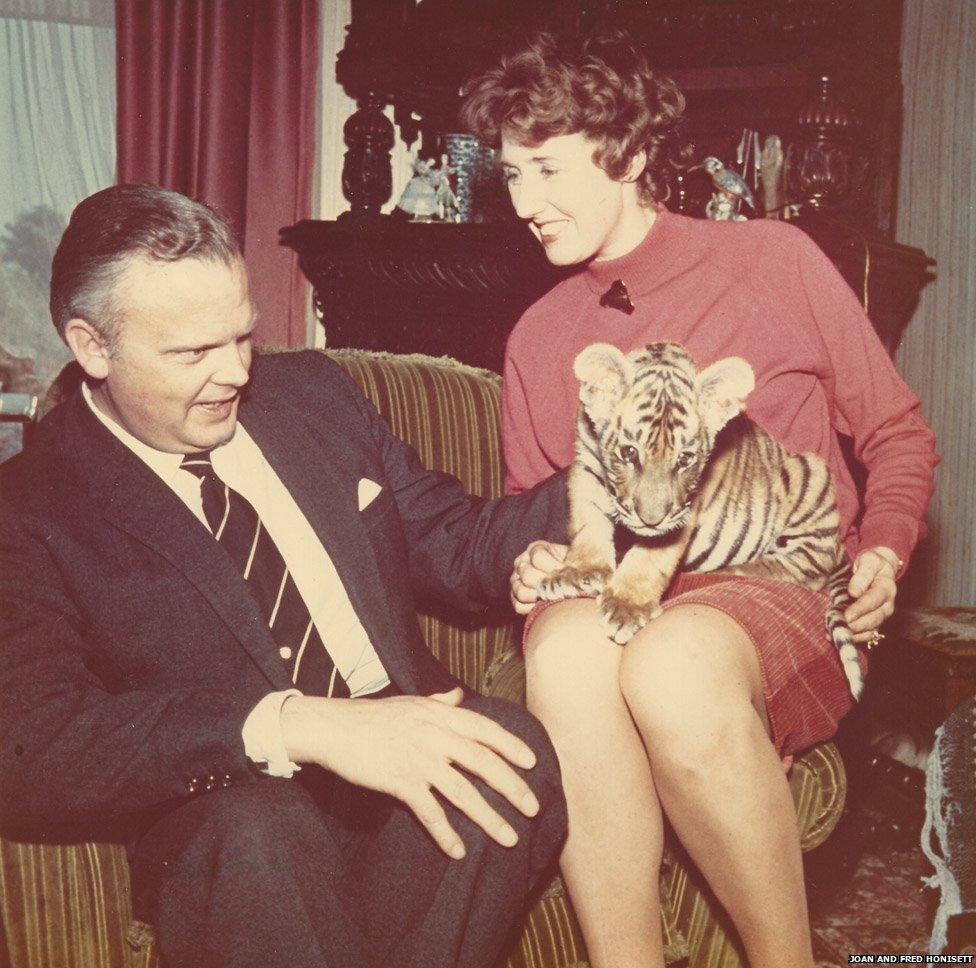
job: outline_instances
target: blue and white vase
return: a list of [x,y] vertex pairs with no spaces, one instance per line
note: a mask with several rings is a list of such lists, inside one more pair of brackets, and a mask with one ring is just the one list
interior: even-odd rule
[[499,188],[497,171],[492,150],[483,144],[473,135],[465,133],[450,133],[443,136],[444,147],[450,165],[455,171],[456,184],[455,188],[460,222],[474,222],[490,220],[488,199],[498,195]]

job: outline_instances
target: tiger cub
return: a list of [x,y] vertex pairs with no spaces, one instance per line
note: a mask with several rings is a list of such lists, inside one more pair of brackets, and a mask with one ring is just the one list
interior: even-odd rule
[[[852,634],[842,615],[851,600],[846,587],[852,569],[839,538],[839,518],[832,479],[825,461],[816,454],[793,455],[741,412],[755,383],[752,368],[740,357],[723,358],[700,372],[679,344],[658,341],[627,355],[609,344],[592,344],[578,355],[573,368],[581,384],[575,461],[569,475],[571,545],[563,566],[541,584],[539,598],[551,601],[582,594],[596,595],[608,635],[622,645],[661,611],[660,600],[677,571],[721,572],[794,582],[815,590],[826,589],[831,604],[825,620],[855,699],[864,686]],[[636,541],[617,564],[614,537],[616,523],[634,533]]]

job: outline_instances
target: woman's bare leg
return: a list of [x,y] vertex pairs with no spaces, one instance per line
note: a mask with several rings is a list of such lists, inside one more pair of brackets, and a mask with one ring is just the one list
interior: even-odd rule
[[526,650],[528,707],[546,726],[559,757],[569,812],[569,834],[561,859],[562,873],[580,922],[593,968],[645,968],[664,965],[660,916],[659,879],[663,840],[661,812],[643,744],[619,689],[619,668],[623,651],[603,634],[594,600],[574,600],[553,605],[537,619],[529,634]]
[[813,965],[800,847],[793,801],[777,755],[767,736],[760,667],[755,650],[745,631],[725,613],[705,606],[681,605],[664,612],[626,646],[620,669],[620,687],[644,740],[660,801],[676,832],[737,927],[752,968],[806,968]]

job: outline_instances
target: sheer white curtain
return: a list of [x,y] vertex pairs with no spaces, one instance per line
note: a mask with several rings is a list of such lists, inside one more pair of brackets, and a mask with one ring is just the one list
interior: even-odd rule
[[898,356],[899,368],[922,399],[924,412],[936,432],[943,461],[937,472],[937,486],[929,516],[933,536],[912,565],[913,580],[923,579],[922,596],[934,604],[976,606],[976,313],[976,4],[971,0],[905,0],[901,54],[905,105],[902,145],[897,240],[919,246],[937,260],[937,279],[923,291],[920,307],[904,337]]
[[[26,365],[9,363],[7,354],[32,361],[37,381],[46,386],[69,355],[52,327],[47,310],[50,260],[69,214],[77,201],[115,181],[115,53],[114,0],[0,0],[0,331],[0,377],[11,390],[26,379]],[[0,457],[7,456],[15,446],[13,429],[8,423],[0,437]]]

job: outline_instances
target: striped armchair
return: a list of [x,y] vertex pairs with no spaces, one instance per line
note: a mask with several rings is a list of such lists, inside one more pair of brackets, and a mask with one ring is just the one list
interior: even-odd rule
[[[123,847],[106,844],[42,845],[0,841],[0,880],[2,924],[0,968],[157,968],[159,961],[150,927],[132,920],[128,874]],[[470,491],[491,496],[501,492],[502,471],[499,438],[499,376],[445,360],[341,350],[329,353],[354,377],[400,437],[414,445],[427,465],[456,474]],[[678,846],[668,850],[662,880],[664,934],[669,963],[683,962],[695,968],[733,968],[744,964],[723,914]],[[517,625],[502,614],[491,624],[476,626],[456,616],[421,614],[423,628],[432,651],[469,685],[484,692],[524,703],[524,678]],[[559,878],[554,877],[528,915],[508,954],[505,968],[567,968],[588,964],[581,934]],[[826,838],[840,817],[846,786],[843,766],[834,745],[824,744],[797,760],[790,778],[804,850],[812,849]],[[68,388],[61,378],[54,388],[55,396]]]

